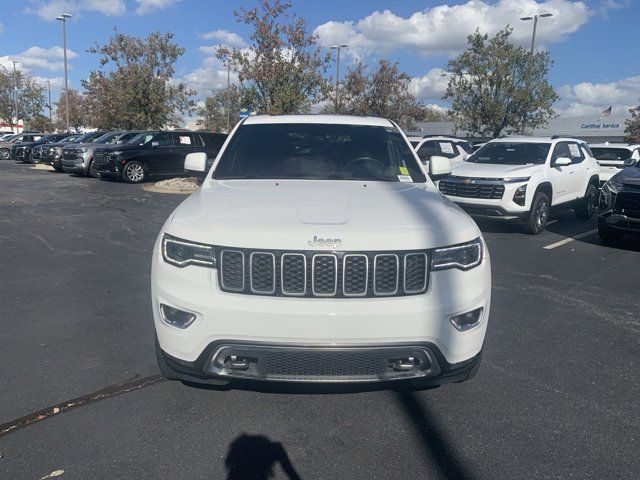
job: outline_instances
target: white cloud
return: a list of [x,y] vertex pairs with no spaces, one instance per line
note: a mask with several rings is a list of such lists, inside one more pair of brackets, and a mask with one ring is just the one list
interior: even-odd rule
[[494,4],[479,0],[471,0],[464,4],[456,5],[442,5],[416,12],[406,18],[397,15],[388,10],[374,12],[360,20],[343,22],[331,21],[317,27],[315,31],[322,45],[327,46],[339,43],[348,43],[350,52],[373,53],[387,53],[400,48],[409,48],[424,56],[439,54],[453,55],[466,47],[466,37],[478,28],[483,33],[494,34],[508,24],[514,27],[512,38],[516,44],[527,45],[531,37],[531,22],[522,22],[518,18],[540,12],[552,13],[553,17],[543,19],[538,23],[537,44],[542,45],[559,41],[580,28],[588,21],[591,12],[585,2],[565,0],[548,0],[540,2],[533,0],[500,0]]
[[29,5],[25,10],[26,13],[35,14],[45,20],[54,21],[56,17],[63,13],[68,13],[78,17],[83,11],[90,12],[97,12],[107,16],[118,16],[126,13],[126,6],[123,0],[30,0]]
[[[215,57],[206,57],[200,67],[183,76],[180,80],[185,82],[201,96],[205,96],[214,90],[226,88],[227,84],[227,68]],[[238,78],[236,73],[231,70],[230,77],[231,83],[238,83]]]
[[[20,53],[13,55],[9,55],[0,57],[0,65],[13,69],[13,60],[17,61],[17,68],[24,71],[41,70],[59,71],[65,67],[63,62],[64,54],[63,48],[59,46],[55,46],[48,49],[36,46],[33,46]],[[67,49],[67,55],[68,61],[77,57],[77,55],[74,51]]]
[[433,68],[427,72],[424,76],[412,78],[409,85],[409,91],[416,97],[420,99],[435,99],[439,100],[445,94],[449,78],[447,74],[440,68]]
[[155,12],[155,11],[171,7],[181,0],[135,0],[140,5],[136,8],[135,12],[140,15],[143,15]]
[[627,117],[629,108],[637,106],[640,102],[640,76],[634,76],[607,83],[598,83],[584,82],[573,85],[565,85],[557,89],[561,99],[555,107],[558,114],[563,117],[571,117],[592,115],[597,116],[606,108],[613,105],[612,114],[613,118]]
[[247,45],[243,38],[237,34],[228,30],[218,29],[219,30],[210,31],[199,36],[205,40],[216,40],[220,43],[232,47],[242,48],[247,46]]

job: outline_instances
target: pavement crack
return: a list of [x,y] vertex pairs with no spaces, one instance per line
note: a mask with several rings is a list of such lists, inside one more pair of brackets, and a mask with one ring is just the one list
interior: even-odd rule
[[14,432],[31,425],[84,406],[150,386],[159,383],[163,382],[167,379],[159,374],[151,376],[140,378],[135,377],[116,384],[111,385],[83,396],[79,397],[53,405],[0,425],[0,438]]

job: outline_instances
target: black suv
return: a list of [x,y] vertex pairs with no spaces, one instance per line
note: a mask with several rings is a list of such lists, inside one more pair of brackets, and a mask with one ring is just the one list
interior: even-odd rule
[[144,181],[150,176],[180,176],[185,174],[184,161],[187,154],[194,152],[206,152],[209,166],[219,151],[227,136],[226,134],[203,132],[179,131],[152,131],[139,134],[127,143],[101,148],[97,148],[94,152],[95,169],[101,178],[110,177],[120,178],[129,183],[139,183]]
[[[598,213],[598,232],[602,240],[607,243],[618,241],[625,233],[640,233],[640,161],[633,166],[629,166],[612,177],[601,189]],[[629,160],[628,164],[634,162]]]
[[17,161],[21,161],[24,163],[34,163],[38,158],[38,153],[36,153],[36,158],[31,159],[34,148],[38,152],[40,151],[39,146],[46,144],[56,143],[72,134],[67,132],[66,133],[50,134],[45,135],[36,140],[21,142],[13,145],[11,149],[11,158]]

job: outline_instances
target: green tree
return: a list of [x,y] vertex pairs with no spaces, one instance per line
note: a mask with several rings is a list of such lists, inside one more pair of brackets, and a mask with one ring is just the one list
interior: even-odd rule
[[229,132],[238,121],[241,108],[247,104],[243,97],[243,91],[235,85],[231,85],[228,89],[221,89],[214,92],[205,99],[203,106],[198,109],[198,114],[200,117],[198,124],[202,129],[219,132]]
[[180,114],[188,114],[194,112],[195,104],[192,98],[195,93],[189,89],[185,83],[173,80],[174,64],[184,52],[183,48],[172,42],[173,34],[156,32],[142,38],[121,34],[114,34],[107,44],[89,49],[89,52],[101,55],[98,69],[91,72],[88,78],[82,82],[88,99],[87,109],[92,119],[92,126],[99,128],[146,129],[160,128],[180,124]]
[[626,141],[633,142],[640,142],[640,105],[637,107],[629,109],[629,113],[631,114],[631,118],[625,121],[626,126],[625,133],[627,134]]
[[468,48],[456,58],[448,62],[447,69],[450,73],[450,78],[444,99],[450,99],[452,104],[451,110],[454,123],[457,129],[482,136],[497,137],[504,133],[526,133],[538,127],[546,125],[549,118],[556,117],[552,105],[559,98],[548,80],[548,72],[553,63],[548,52],[540,51],[532,55],[521,47],[517,47],[510,42],[512,28],[508,26],[491,38],[478,32],[468,36]]
[[234,13],[238,22],[246,24],[252,29],[250,46],[245,49],[222,47],[217,50],[217,57],[235,70],[238,74],[241,85],[253,102],[251,108],[265,114],[284,114],[306,112],[315,103],[323,97],[325,82],[324,78],[329,60],[329,55],[322,56],[316,36],[308,33],[305,21],[294,13],[290,13],[291,3],[278,0],[260,0],[260,7],[249,10],[241,9]]
[[[374,72],[367,73],[367,68],[363,63],[359,62],[349,69],[341,85],[339,112],[351,115],[367,115],[387,118],[397,123],[402,129],[409,130],[415,127],[415,122],[425,120],[428,111],[421,101],[414,97],[409,90],[410,78],[406,73],[400,71],[397,63],[391,63],[385,60],[381,60]],[[335,108],[332,103],[323,110],[328,113],[335,113]]]
[[[73,89],[69,89],[69,125],[71,130],[77,131],[83,127],[92,126],[91,118],[86,115],[85,97],[86,96]],[[66,95],[66,91],[63,91],[58,102],[56,104],[56,126],[58,130],[65,131],[66,129],[66,103],[65,99]]]
[[44,94],[44,89],[32,76],[27,73],[19,71],[11,71],[0,65],[0,118],[5,122],[12,125],[17,119],[21,119],[27,123],[34,117],[41,113],[46,104],[46,100]]
[[49,117],[42,114],[36,114],[29,122],[29,127],[34,130],[40,132],[45,132],[50,133],[55,130],[55,126],[53,122],[49,118]]

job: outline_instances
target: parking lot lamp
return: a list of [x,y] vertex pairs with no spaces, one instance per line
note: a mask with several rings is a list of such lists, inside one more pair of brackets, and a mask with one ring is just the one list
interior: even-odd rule
[[334,49],[337,50],[336,63],[336,83],[335,106],[335,113],[339,113],[339,78],[340,78],[339,74],[340,64],[340,50],[349,46],[346,44],[339,44],[330,47],[330,49]]
[[70,132],[69,117],[68,77],[67,70],[67,58],[66,35],[66,19],[73,16],[67,13],[63,13],[63,14],[55,18],[62,22],[63,39],[64,61],[65,88],[65,114],[66,132]]
[[[14,110],[16,129],[16,133],[18,133],[18,127],[19,129],[18,123],[19,119],[18,114],[18,77],[16,67],[17,61],[12,61],[13,65],[14,75]],[[9,120],[12,121],[12,119]]]
[[47,80],[46,82],[48,86],[48,105],[50,125],[50,126],[54,125],[52,123],[52,115],[51,96],[51,84],[50,80]]
[[544,18],[554,16],[550,13],[542,13],[544,14],[537,14],[532,16],[522,17],[521,16],[520,20],[525,21],[533,20],[533,28],[530,52],[533,56],[534,50],[536,33],[538,20],[540,18]]

